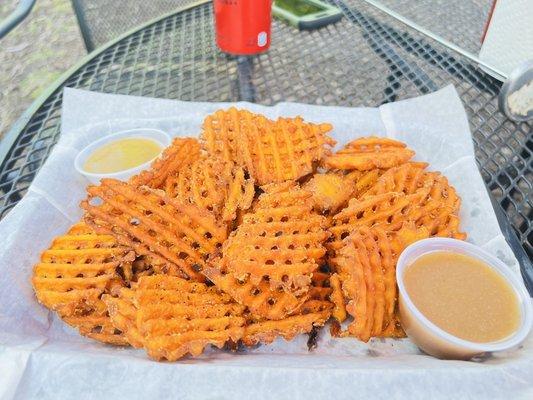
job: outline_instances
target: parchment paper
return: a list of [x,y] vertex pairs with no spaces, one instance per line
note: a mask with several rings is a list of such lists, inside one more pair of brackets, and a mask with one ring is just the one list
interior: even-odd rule
[[[381,398],[532,398],[533,336],[529,336],[521,349],[476,361],[441,361],[421,353],[407,340],[374,339],[365,345],[353,339],[332,339],[325,328],[321,333],[317,349],[308,353],[305,334],[289,343],[281,339],[272,344],[239,354],[210,350],[204,356],[175,363],[159,363],[148,360],[143,351],[106,346],[81,337],[36,302],[30,283],[32,267],[54,236],[64,233],[81,215],[78,204],[85,194],[86,181],[74,171],[73,162],[78,151],[91,141],[120,130],[143,127],[157,127],[174,135],[197,136],[204,115],[228,104],[198,103],[103,94],[65,88],[63,105],[61,138],[24,198],[0,224],[0,398],[114,398],[244,398],[339,399],[376,397]],[[502,235],[476,164],[466,115],[455,89],[450,86],[432,94],[375,108],[343,108],[284,103],[269,107],[246,103],[236,104],[272,117],[300,115],[313,122],[330,121],[334,126],[333,136],[341,145],[355,137],[372,134],[386,136],[404,141],[417,152],[417,159],[430,162],[433,169],[442,171],[456,188],[462,199],[462,226],[469,236],[468,240],[491,251],[519,274],[518,264]]]

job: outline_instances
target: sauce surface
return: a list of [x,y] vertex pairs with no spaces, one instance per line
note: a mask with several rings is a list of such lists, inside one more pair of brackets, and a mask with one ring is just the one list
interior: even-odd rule
[[153,140],[142,138],[126,138],[107,143],[93,151],[84,163],[83,168],[90,173],[113,173],[133,168],[151,160],[161,153],[162,148],[160,144]]
[[485,343],[503,339],[517,330],[520,322],[520,311],[517,297],[513,289],[502,276],[483,262],[472,257],[451,252],[438,251],[424,255],[417,259],[405,270],[403,278],[406,291],[414,304],[423,315],[440,328],[453,335],[472,342]]

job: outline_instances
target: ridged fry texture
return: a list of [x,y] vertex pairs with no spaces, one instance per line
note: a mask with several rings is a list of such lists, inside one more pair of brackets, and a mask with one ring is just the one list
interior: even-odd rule
[[46,307],[56,312],[65,322],[79,330],[80,334],[102,342],[126,346],[127,342],[120,330],[115,329],[109,318],[105,303],[101,300],[101,296],[124,284],[121,276],[123,268],[127,269],[133,260],[131,249],[121,245],[111,235],[99,235],[83,223],[77,223],[71,227],[67,234],[55,238],[49,249],[43,252],[39,263],[34,266],[32,282],[38,301]]
[[333,127],[329,124],[316,124],[305,122],[301,117],[291,118],[283,118],[273,121],[262,115],[252,113],[246,110],[239,110],[234,107],[227,110],[219,110],[205,119],[201,136],[201,140],[204,148],[210,155],[219,157],[227,161],[243,166],[258,185],[294,180],[313,172],[316,163],[329,154],[331,146],[335,143],[327,134]]
[[112,179],[103,179],[99,186],[88,187],[89,198],[80,205],[86,210],[85,221],[97,231],[113,235],[121,243],[134,249],[137,254],[149,256],[159,264],[153,267],[155,272],[162,272],[202,281],[205,280],[200,272],[206,266],[208,258],[219,251],[227,235],[227,227],[217,221],[213,214],[192,204],[182,202],[166,195],[162,190],[152,189],[146,186],[138,187]]
[[406,162],[414,156],[415,152],[407,148],[404,143],[391,139],[376,137],[367,137],[357,139],[348,143],[344,148],[326,158],[323,164],[328,168],[333,169],[356,170],[365,171],[377,168],[384,169],[394,167],[402,164]]
[[247,210],[250,206],[255,194],[254,179],[247,178],[243,168],[219,158],[203,156],[193,163],[186,166],[167,178],[165,184],[165,191],[170,197],[174,197],[182,201],[188,202],[213,213],[217,218],[225,222],[230,222],[234,220],[238,210]]

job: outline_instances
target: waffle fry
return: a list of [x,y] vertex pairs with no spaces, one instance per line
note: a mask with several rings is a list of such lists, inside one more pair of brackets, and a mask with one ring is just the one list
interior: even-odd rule
[[243,168],[214,157],[202,157],[195,162],[186,166],[167,178],[165,185],[165,192],[171,197],[175,197],[183,201],[187,201],[211,212],[226,222],[233,221],[236,217],[237,210],[247,210],[250,206],[255,193],[254,183],[252,179],[246,178]]
[[320,160],[329,153],[329,148],[335,143],[327,134],[332,128],[330,124],[314,124],[304,122],[302,118],[280,118],[274,122],[261,115],[255,114],[248,111],[231,108],[225,111],[220,110],[205,119],[201,136],[203,146],[210,155],[218,156],[226,161],[235,162],[244,167],[259,185],[298,179],[303,176],[313,172],[315,162]]
[[334,154],[325,158],[324,164],[327,168],[334,169],[357,170],[364,171],[371,170],[376,168],[385,169],[397,166],[406,162],[414,156],[414,151],[408,149],[404,143],[391,139],[375,137],[374,136],[357,139],[347,144],[345,147]]
[[385,338],[391,338],[398,339],[407,337],[407,336],[401,325],[399,316],[397,312],[396,312],[393,319],[385,329],[381,333],[378,337]]
[[348,327],[349,334],[357,337],[361,340],[367,342],[371,336],[379,336],[393,319],[396,299],[395,263],[393,261],[390,243],[384,231],[362,227],[344,241],[344,247],[338,251],[338,256],[331,260],[342,284],[342,290],[346,305],[346,310],[354,319]]
[[[163,191],[142,187],[137,188],[125,183],[111,179],[103,179],[100,186],[92,186],[88,187],[89,199],[82,202],[81,206],[86,210],[85,221],[98,231],[114,235],[118,241],[133,248],[140,255],[146,255],[160,263],[153,266],[156,273],[162,272],[203,281],[203,276],[198,272],[205,267],[207,259],[218,252],[227,235],[226,227],[217,222],[212,214],[193,205],[180,202],[165,195]],[[91,205],[98,198],[104,203],[98,205]]]
[[353,180],[337,173],[327,173],[323,174],[316,174],[307,182],[302,187],[312,193],[315,210],[319,212],[334,212],[346,205],[355,190],[355,184]]
[[407,215],[410,207],[415,207],[428,194],[421,192],[406,196],[400,193],[390,192],[381,195],[371,196],[362,200],[352,199],[347,207],[333,217],[332,226],[328,229],[331,233],[331,239],[327,246],[329,250],[337,250],[343,246],[342,240],[347,237],[354,231],[363,226],[369,227],[378,226],[387,231],[392,231],[400,229],[404,222],[407,222]]
[[330,274],[319,272],[313,273],[311,288],[309,291],[309,298],[296,313],[304,315],[311,313],[325,313],[329,319],[334,305],[330,300],[332,289],[330,285]]
[[346,179],[355,182],[353,183],[354,189],[352,195],[353,198],[359,198],[368,191],[368,189],[375,185],[378,179],[386,170],[377,168],[366,171],[356,171],[358,170],[351,171],[346,175]]
[[434,173],[428,173],[423,170],[428,166],[424,163],[405,163],[405,164],[389,169],[380,176],[372,187],[365,192],[362,198],[367,198],[371,196],[393,192],[403,193],[407,195],[415,193],[419,188],[432,186],[438,174]]
[[128,343],[135,348],[143,348],[143,338],[138,329],[136,319],[137,313],[137,309],[134,304],[135,291],[128,288],[120,288],[116,297],[109,295],[104,295],[102,299],[106,305],[111,322],[114,327],[122,332]]
[[313,274],[311,287],[308,300],[292,315],[280,320],[273,321],[253,318],[249,318],[242,341],[246,346],[252,346],[260,343],[267,344],[273,342],[279,335],[286,340],[292,340],[297,334],[308,333],[314,328],[323,326],[330,316],[333,305],[329,300],[329,296],[331,292],[329,285],[329,274],[317,272]]
[[129,248],[119,245],[113,237],[108,235],[98,235],[82,222],[71,227],[67,234],[56,238],[48,250],[42,253],[40,262],[34,266],[32,281],[37,300],[46,307],[56,312],[66,322],[79,330],[80,334],[100,341],[112,344],[123,345],[128,344],[121,332],[116,330],[109,319],[106,306],[101,299],[102,294],[110,292],[113,288],[122,286],[124,283],[120,275],[124,266],[130,263],[133,257]]
[[287,340],[291,340],[296,336],[303,333],[309,333],[315,327],[324,325],[328,318],[327,311],[320,313],[312,313],[290,316],[278,321],[263,320],[258,322],[253,322],[246,326],[242,340],[245,345],[249,346],[253,346],[259,343],[268,344],[273,342],[276,338],[280,336]]
[[416,226],[423,226],[427,228],[431,236],[448,237],[462,240],[466,239],[466,234],[459,230],[459,217],[458,217],[461,201],[454,188],[450,185],[445,177],[439,174],[434,174],[434,181],[430,188],[428,195],[423,201],[418,209],[412,209],[408,218],[412,221],[416,221]]
[[[370,189],[360,200],[356,199],[351,200],[348,206],[333,217],[331,229],[332,239],[328,246],[332,249],[337,249],[341,246],[340,242],[359,226],[378,226],[387,231],[397,231],[405,224],[413,224],[418,228],[425,227],[431,236],[449,237],[459,239],[465,239],[466,235],[460,231],[458,214],[460,206],[460,199],[457,195],[455,189],[449,185],[447,179],[438,173],[425,173],[419,180],[422,186],[418,184],[416,190],[411,186],[403,184],[392,185],[397,189],[407,193],[397,192],[390,192],[372,195],[371,192],[375,189]],[[377,188],[379,192],[388,188]],[[375,185],[381,185],[382,181]]]
[[223,248],[222,268],[226,270],[239,280],[248,279],[253,285],[257,285],[267,277],[271,290],[282,289],[293,293],[297,296],[309,289],[312,273],[316,271],[325,253],[325,249],[322,244],[327,238],[325,218],[312,212],[313,202],[310,192],[300,189],[298,185],[293,183],[264,185],[264,192],[259,198],[252,212],[244,215],[242,224],[230,236]]
[[208,287],[204,284],[187,281],[180,278],[163,275],[154,275],[140,278],[135,295],[135,301],[138,309],[137,314],[137,326],[143,338],[143,344],[150,357],[159,360],[165,359],[169,361],[174,361],[188,354],[199,356],[207,345],[213,345],[221,349],[228,340],[236,342],[243,336],[244,331],[245,319],[242,315],[244,308],[233,302],[229,296],[221,294],[213,287]]
[[337,332],[337,336],[353,335],[366,342],[371,337],[403,337],[404,334],[397,315],[397,291],[395,271],[397,259],[404,248],[415,241],[427,238],[429,234],[425,227],[416,228],[414,224],[407,224],[398,231],[394,232],[386,232],[379,228],[360,227],[343,241],[343,247],[336,252],[336,257],[331,260],[332,265],[336,271],[330,279],[332,290],[331,299],[334,304],[334,310],[333,315],[339,322],[343,322],[349,313],[354,319],[349,326],[347,332]]
[[[229,294],[235,301],[242,305],[246,305],[250,311],[254,316],[271,320],[279,320],[284,318],[290,314],[296,312],[309,297],[308,293],[297,296],[292,293],[280,290],[272,291],[268,282],[262,281],[255,285],[248,280],[240,280],[236,278],[231,274],[218,268],[206,268],[203,272],[206,277],[212,282],[222,291]],[[216,265],[217,261],[212,264]]]
[[332,290],[330,297],[332,304],[333,302],[334,307],[332,315],[338,322],[343,322],[347,318],[347,314],[346,309],[344,298],[342,291],[342,283],[337,273],[333,273],[330,278],[330,282]]
[[160,157],[154,161],[148,170],[143,171],[139,174],[134,176],[130,179],[130,183],[135,186],[147,186],[156,189],[163,188],[167,178],[175,173],[185,166],[191,163],[199,157],[200,153],[200,144],[196,139],[190,138],[175,138],[170,146],[166,148]]

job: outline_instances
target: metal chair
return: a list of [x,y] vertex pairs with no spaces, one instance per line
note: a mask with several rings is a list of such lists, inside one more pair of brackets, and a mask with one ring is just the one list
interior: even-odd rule
[[[148,1],[142,0],[71,0],[86,48],[89,52],[121,34],[145,22],[193,3],[198,0],[152,0]],[[16,8],[7,18],[0,22],[0,39],[6,35],[27,17],[37,0],[21,0]]]
[[106,0],[71,0],[85,44],[87,51],[89,52],[121,34],[139,25],[152,19],[180,8],[197,1],[198,0],[116,0],[112,1]]
[[25,19],[32,9],[35,4],[36,0],[21,0],[18,4],[14,11],[7,16],[4,20],[0,21],[0,39],[6,35]]

